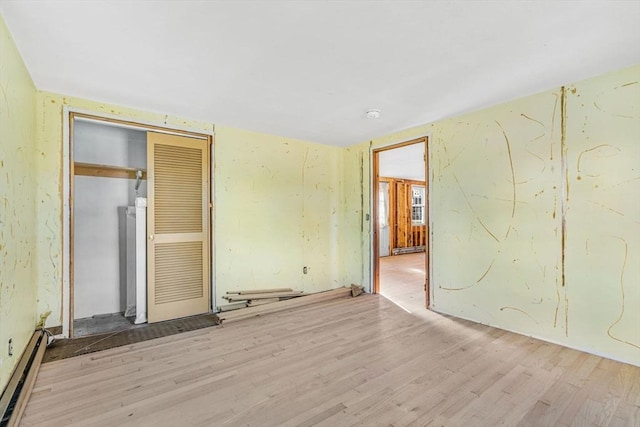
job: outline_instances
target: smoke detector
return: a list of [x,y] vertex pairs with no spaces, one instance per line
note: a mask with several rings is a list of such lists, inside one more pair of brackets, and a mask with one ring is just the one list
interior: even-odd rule
[[379,118],[380,114],[380,110],[378,109],[371,109],[367,111],[366,112],[365,114],[368,119],[374,119]]

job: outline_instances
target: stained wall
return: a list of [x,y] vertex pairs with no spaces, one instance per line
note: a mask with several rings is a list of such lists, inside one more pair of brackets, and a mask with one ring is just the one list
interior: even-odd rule
[[[432,241],[432,306],[434,310],[548,340],[627,362],[640,365],[640,185],[640,67],[636,66],[462,116],[411,129],[350,148],[345,183],[354,192],[362,185],[366,201],[348,200],[347,212],[355,212],[363,205],[365,218],[370,206],[369,180],[361,184],[360,176],[370,174],[369,149],[426,135],[430,136],[430,206]],[[362,249],[365,265],[371,252],[369,230],[364,230]],[[369,283],[370,279],[366,266],[362,281]]]
[[[0,87],[2,91],[0,98],[0,391],[4,388],[20,356],[32,335],[36,325],[36,201],[37,175],[35,161],[35,152],[36,89],[0,15]],[[13,356],[8,356],[8,344],[10,338],[13,343]]]
[[[452,119],[424,125],[346,148],[330,147],[216,125],[214,272],[219,304],[226,289],[291,286],[309,292],[355,283],[370,285],[371,251],[370,148],[430,135],[430,193],[432,232],[432,303],[435,310],[560,343],[640,365],[640,266],[639,173],[640,119],[638,110],[640,67],[636,66]],[[211,133],[214,124],[44,92],[37,93],[3,23],[0,75],[3,89],[1,117],[2,276],[0,344],[5,345],[7,330],[19,337],[15,344],[19,351],[39,314],[52,310],[46,326],[62,324],[62,265],[63,207],[62,190],[63,106]],[[0,367],[0,382],[5,381],[14,361],[4,358]]]
[[38,312],[52,311],[47,321],[47,327],[62,325],[62,314],[63,264],[70,261],[63,258],[63,133],[64,106],[90,112],[98,115],[105,114],[133,121],[150,122],[161,124],[171,127],[183,128],[198,132],[211,132],[213,127],[211,123],[185,119],[168,115],[142,111],[38,90],[37,96],[36,129],[37,153],[36,160],[38,171],[37,214],[37,254]]
[[613,353],[640,366],[640,65],[632,68],[575,84],[567,87],[566,154],[566,227],[565,268],[568,311],[568,336],[572,343],[580,343],[587,351]]
[[[290,287],[307,292],[326,290],[341,286],[338,237],[340,204],[342,149],[338,148],[216,125],[214,143],[214,277],[218,306],[227,302],[221,298],[227,290],[284,287]],[[63,228],[62,217],[62,184],[63,106],[135,120],[173,126],[198,132],[213,132],[214,124],[157,114],[45,92],[38,92],[38,140],[40,153],[45,153],[38,158],[41,175],[39,190],[38,230],[43,237],[40,241],[38,305],[39,311],[52,310],[52,315],[46,324],[53,326],[62,324],[62,245]],[[303,274],[303,266],[307,266],[307,274]]]
[[[343,286],[339,276],[339,247],[338,236],[340,216],[341,156],[340,148],[224,127],[216,127],[215,169],[216,237],[215,253],[217,304],[229,303],[221,298],[227,291],[233,290],[288,287],[305,292],[316,292]],[[307,273],[303,274],[303,267],[307,267]]]

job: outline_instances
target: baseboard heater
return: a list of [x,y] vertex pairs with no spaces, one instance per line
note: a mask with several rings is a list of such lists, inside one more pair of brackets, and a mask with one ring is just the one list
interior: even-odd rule
[[395,255],[405,254],[412,253],[421,252],[425,252],[427,246],[423,245],[422,246],[418,246],[399,248],[393,248],[392,250],[392,254]]
[[36,330],[24,351],[15,368],[4,391],[0,397],[0,427],[11,427],[18,426],[30,395],[48,342],[48,334],[43,330]]

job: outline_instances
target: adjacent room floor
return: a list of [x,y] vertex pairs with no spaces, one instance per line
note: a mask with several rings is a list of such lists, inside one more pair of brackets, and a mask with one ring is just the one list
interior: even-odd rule
[[101,425],[169,426],[173,425],[266,426],[432,425],[436,426],[555,425],[637,425],[640,421],[640,368],[628,365],[509,332],[425,311],[423,316],[412,315],[379,295],[361,295],[148,341],[43,364],[22,421],[22,426]]
[[380,258],[380,293],[382,295],[410,313],[420,314],[426,311],[425,304],[425,292],[424,288],[426,276],[426,266],[425,259],[426,255],[424,252],[383,257]]

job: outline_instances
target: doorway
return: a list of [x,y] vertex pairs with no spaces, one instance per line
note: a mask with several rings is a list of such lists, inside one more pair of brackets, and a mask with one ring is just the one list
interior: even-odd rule
[[412,313],[430,306],[428,272],[429,260],[429,237],[427,153],[427,136],[382,148],[373,150],[373,243],[373,282],[374,292],[381,294],[407,311]]
[[68,337],[78,337],[135,328],[149,323],[206,313],[211,310],[211,162],[211,136],[71,112],[69,116],[69,282],[68,317]]

